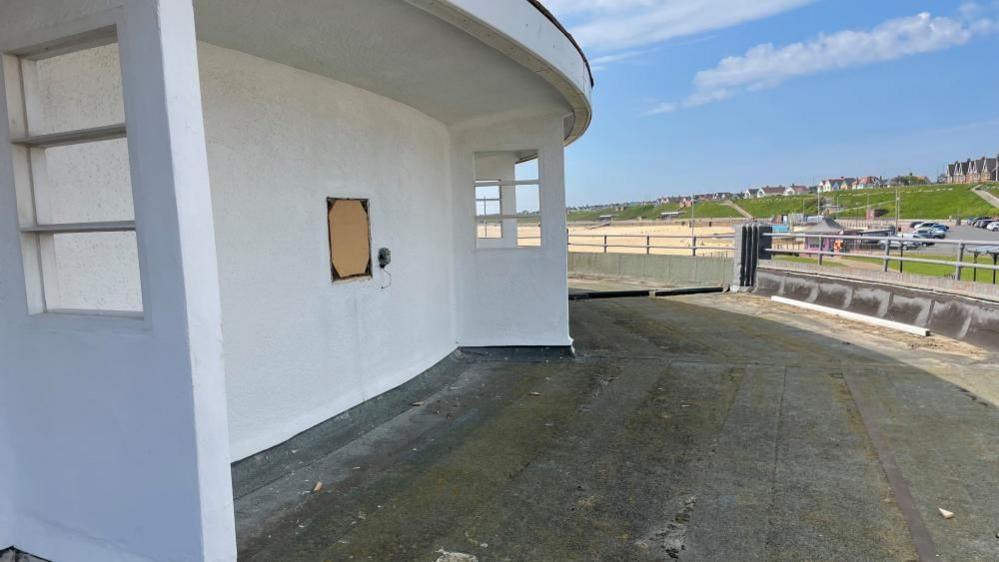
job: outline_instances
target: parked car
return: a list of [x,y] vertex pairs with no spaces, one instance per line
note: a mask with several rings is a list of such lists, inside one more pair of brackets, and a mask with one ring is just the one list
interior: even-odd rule
[[915,238],[938,239],[942,239],[946,237],[947,232],[944,230],[935,226],[924,226],[917,229],[913,234]]
[[999,231],[999,221],[993,221],[987,225],[986,229],[990,231]]
[[973,226],[977,228],[985,228],[991,223],[996,221],[998,219],[991,217],[983,217],[973,222]]
[[917,230],[923,228],[933,228],[940,229],[946,232],[948,232],[950,228],[949,226],[941,223],[927,221],[925,222],[916,223],[916,224],[913,228]]
[[881,240],[877,243],[881,248],[885,248],[886,244],[891,250],[896,250],[901,248],[908,249],[913,249],[918,248],[924,245],[924,243],[913,240]]
[[935,245],[933,241],[936,237],[931,229],[929,229],[922,231],[918,231],[911,234],[912,238],[919,241],[921,245],[926,246],[930,246]]

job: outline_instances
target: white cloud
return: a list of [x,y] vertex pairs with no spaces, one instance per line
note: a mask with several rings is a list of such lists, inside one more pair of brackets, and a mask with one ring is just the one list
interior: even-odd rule
[[734,26],[746,22],[766,18],[811,3],[817,0],[549,0],[545,3],[559,16],[570,23],[570,30],[586,49],[598,52],[610,52],[658,43],[671,39]]
[[591,67],[593,71],[601,71],[605,69],[607,65],[625,60],[634,59],[654,50],[655,49],[642,49],[640,50],[634,50],[624,51],[608,55],[596,57],[590,60]]
[[868,31],[842,31],[830,34],[823,34],[807,42],[793,44],[778,48],[771,44],[762,44],[749,49],[744,55],[724,58],[713,68],[698,72],[693,80],[694,92],[682,101],[661,104],[651,110],[650,114],[664,113],[723,100],[741,93],[775,87],[790,78],[896,59],[918,54],[941,50],[965,44],[978,35],[994,32],[999,26],[995,20],[982,16],[969,20],[944,17],[935,17],[928,13],[889,20]]

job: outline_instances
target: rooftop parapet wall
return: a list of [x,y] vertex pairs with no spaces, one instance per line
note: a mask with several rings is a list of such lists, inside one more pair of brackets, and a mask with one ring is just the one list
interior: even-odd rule
[[834,276],[779,267],[761,266],[757,273],[755,293],[766,296],[778,296],[925,328],[934,333],[960,340],[992,350],[999,350],[999,302],[974,298],[922,288],[907,287],[900,284],[857,277]]

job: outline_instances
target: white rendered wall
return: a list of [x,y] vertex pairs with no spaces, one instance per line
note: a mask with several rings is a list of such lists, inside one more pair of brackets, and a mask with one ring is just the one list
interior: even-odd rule
[[[453,131],[452,171],[454,179],[455,250],[458,323],[458,343],[462,346],[571,346],[568,325],[567,249],[565,204],[562,115],[547,115],[521,120],[478,124]],[[539,149],[539,161],[542,244],[540,248],[480,248],[476,246],[474,206],[475,154],[481,152],[530,150]]]
[[[265,449],[416,376],[455,349],[449,135],[444,125],[407,106],[343,83],[234,51],[201,44],[200,59],[220,272],[233,461]],[[392,249],[391,278],[376,268],[372,279],[331,283],[326,210],[326,197],[368,198],[370,203],[372,252],[383,246]]]
[[[235,547],[221,346],[221,319],[192,7],[188,2],[161,1],[11,0],[0,5],[0,49],[25,47],[115,24],[121,47],[132,181],[142,270],[143,319],[27,313],[26,290],[14,198],[10,144],[0,143],[0,346],[0,390],[6,398],[0,423],[0,442],[5,458],[0,463],[0,541],[56,561],[235,560]],[[62,105],[72,115],[95,109],[71,98]],[[5,104],[0,104],[0,124],[8,121]]]

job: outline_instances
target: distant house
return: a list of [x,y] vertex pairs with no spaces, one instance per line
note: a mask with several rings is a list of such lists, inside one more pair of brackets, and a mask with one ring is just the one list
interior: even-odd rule
[[953,184],[965,183],[965,170],[964,163],[957,161],[951,164],[948,164],[946,175],[946,183]]
[[657,199],[656,204],[660,206],[663,205],[677,205],[681,203],[684,198],[681,196],[664,196]]
[[791,185],[784,190],[783,195],[786,196],[802,195],[806,195],[810,193],[810,189],[806,186],[798,185]]
[[727,192],[716,192],[714,193],[709,193],[698,197],[698,200],[721,201],[727,200],[735,198],[735,194]]
[[836,191],[853,189],[857,182],[857,178],[847,177],[841,177],[839,178],[832,178],[823,180],[819,186],[819,192],[826,193]]
[[858,189],[860,190],[884,187],[885,183],[883,178],[872,176],[865,176],[858,179],[853,189]]
[[946,183],[954,184],[984,182],[994,182],[999,181],[999,158],[984,157],[977,159],[970,159],[963,162],[957,161],[952,164],[948,164],[945,179]]
[[820,182],[819,189],[820,193],[825,193],[834,191],[838,191],[842,189],[842,179],[825,179]]
[[775,187],[768,186],[754,189],[754,194],[755,198],[762,198],[774,196],[778,196],[783,195],[786,188],[782,186]]
[[971,161],[972,166],[966,175],[966,181],[970,183],[975,182],[984,182],[997,181],[997,164],[999,164],[999,158],[982,157],[976,160]]

